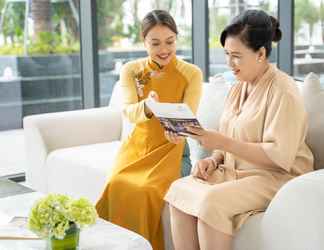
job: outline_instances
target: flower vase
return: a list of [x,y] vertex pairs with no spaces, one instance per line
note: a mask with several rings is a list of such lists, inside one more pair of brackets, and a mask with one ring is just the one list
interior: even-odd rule
[[53,236],[48,238],[48,250],[78,250],[79,248],[79,237],[80,229],[74,224],[72,224],[68,230],[67,229],[66,234],[64,238],[62,239],[58,239]]

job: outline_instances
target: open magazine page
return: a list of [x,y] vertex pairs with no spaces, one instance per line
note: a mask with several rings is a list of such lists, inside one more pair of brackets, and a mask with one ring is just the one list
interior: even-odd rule
[[27,225],[28,219],[27,217],[14,216],[10,216],[0,211],[0,240],[15,240],[22,239],[31,240],[40,239],[38,236],[28,229]]
[[187,131],[186,127],[191,126],[202,127],[198,121],[191,110],[187,104],[183,103],[165,103],[157,102],[153,100],[147,100],[145,103],[152,112],[158,118],[165,130],[169,131],[185,136],[193,133]]

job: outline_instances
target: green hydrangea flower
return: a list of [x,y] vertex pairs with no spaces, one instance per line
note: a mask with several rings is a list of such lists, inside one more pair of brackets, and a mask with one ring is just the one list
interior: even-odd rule
[[37,201],[31,209],[28,221],[28,225],[31,230],[37,234],[42,237],[54,237],[58,239],[64,238],[66,232],[72,224],[76,224],[80,228],[85,226],[94,224],[98,216],[94,207],[87,199],[83,198],[78,200],[74,200],[68,196],[59,194],[50,194],[45,197]]
[[[79,200],[72,201],[70,206],[68,212],[71,217],[71,220],[75,222],[76,224],[82,228],[83,226],[91,224],[94,224],[97,216],[96,210],[88,200],[84,198],[80,198]],[[93,215],[95,214],[96,216]]]

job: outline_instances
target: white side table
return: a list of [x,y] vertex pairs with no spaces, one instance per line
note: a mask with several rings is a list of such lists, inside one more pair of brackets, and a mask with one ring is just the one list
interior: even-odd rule
[[[101,219],[98,219],[95,225],[81,230],[80,237],[80,250],[153,250],[149,242],[141,236],[131,231]],[[43,196],[43,194],[35,192],[0,198],[0,211],[12,216],[27,216],[32,206],[36,200]],[[42,250],[46,249],[46,240],[0,240],[0,250]]]

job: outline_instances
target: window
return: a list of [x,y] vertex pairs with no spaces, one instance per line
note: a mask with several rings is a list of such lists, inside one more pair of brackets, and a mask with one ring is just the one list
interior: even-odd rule
[[22,126],[22,120],[24,116],[35,114],[78,109],[82,108],[80,74],[78,12],[78,1],[63,0],[59,1],[43,0],[34,0],[30,1],[24,0],[8,0],[0,2],[1,13],[0,30],[0,148],[0,176],[10,175],[25,172],[25,159]]
[[304,0],[295,0],[294,32],[294,39],[295,43],[294,50],[294,76],[297,78],[304,78],[309,72],[313,72],[319,75],[323,85],[324,81],[324,1]]

